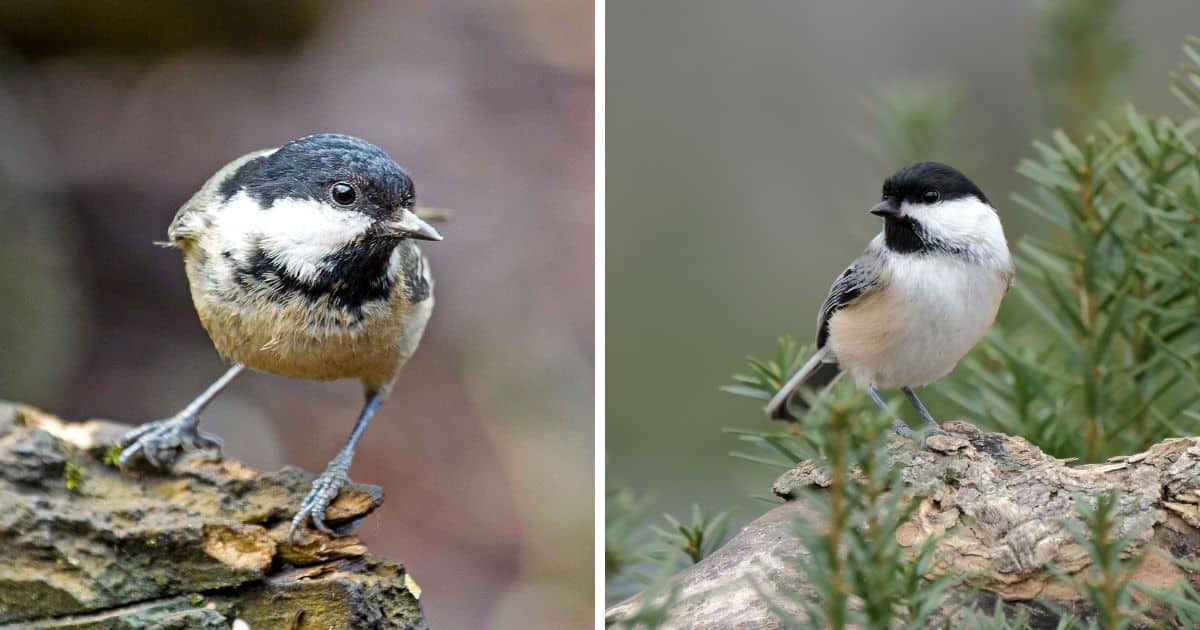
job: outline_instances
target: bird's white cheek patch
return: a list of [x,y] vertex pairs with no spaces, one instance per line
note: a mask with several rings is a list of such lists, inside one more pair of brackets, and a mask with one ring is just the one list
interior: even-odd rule
[[986,246],[1004,246],[1005,242],[1002,227],[995,211],[989,206],[973,197],[950,200],[930,206],[905,203],[902,207],[903,212],[920,222],[932,237],[953,242],[981,242]]
[[217,223],[219,239],[231,249],[249,257],[260,247],[271,259],[285,267],[291,274],[302,280],[310,278],[317,274],[324,259],[360,236],[370,227],[371,219],[356,212],[339,210],[317,200],[281,199],[265,210],[243,193],[238,193],[228,201]]

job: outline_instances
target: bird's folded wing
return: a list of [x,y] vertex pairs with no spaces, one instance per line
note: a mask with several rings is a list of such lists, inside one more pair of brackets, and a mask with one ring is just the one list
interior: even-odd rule
[[869,252],[862,255],[842,273],[833,284],[820,310],[818,318],[817,345],[819,349],[824,347],[828,339],[829,331],[829,321],[833,314],[853,303],[880,286],[880,263]]

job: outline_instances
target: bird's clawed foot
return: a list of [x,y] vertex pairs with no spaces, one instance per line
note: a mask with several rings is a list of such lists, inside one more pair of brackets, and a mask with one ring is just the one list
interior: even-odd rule
[[294,540],[297,533],[310,518],[314,527],[323,533],[333,536],[337,535],[324,521],[326,510],[339,493],[343,487],[351,482],[345,467],[334,462],[327,468],[325,472],[313,481],[312,488],[292,521],[288,536],[288,540]]
[[949,433],[936,424],[928,425],[920,432],[915,431],[900,419],[896,418],[892,423],[893,430],[897,435],[906,440],[911,440],[917,443],[922,450],[928,448],[927,443],[928,438],[935,435],[946,436],[950,435]]
[[949,436],[950,434],[939,426],[935,424],[936,425],[927,426],[925,430],[920,433],[919,445],[922,450],[935,450],[930,448],[928,441],[929,438],[933,436]]
[[[940,426],[916,395],[910,387],[902,387],[901,389],[925,424],[925,428],[920,437],[919,444],[922,449],[927,448],[926,439],[932,435],[949,435]],[[909,427],[899,420],[894,420],[893,427],[899,435],[908,439],[914,439],[914,433]]]
[[214,450],[219,456],[222,445],[220,439],[213,435],[200,432],[198,428],[198,418],[193,415],[179,415],[168,419],[150,422],[141,425],[122,436],[117,444],[123,448],[118,460],[120,465],[124,466],[140,456],[155,468],[164,468],[170,465],[185,451],[204,449]]

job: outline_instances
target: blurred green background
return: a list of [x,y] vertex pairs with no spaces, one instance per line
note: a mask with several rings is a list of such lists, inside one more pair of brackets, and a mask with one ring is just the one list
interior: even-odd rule
[[[651,511],[684,514],[692,503],[729,512],[735,528],[762,512],[776,469],[732,458],[729,452],[748,449],[722,427],[769,428],[753,402],[718,392],[747,355],[770,356],[781,334],[811,341],[818,308],[834,278],[880,228],[868,213],[884,177],[899,166],[879,156],[909,152],[954,163],[974,179],[999,207],[1011,243],[1040,225],[1008,199],[1033,187],[1014,172],[1018,159],[1031,154],[1030,142],[1056,128],[1081,129],[1130,97],[1145,113],[1181,111],[1166,87],[1186,36],[1200,31],[1200,3],[1180,0],[1149,3],[919,0],[889,3],[841,2],[639,2],[613,0],[607,11],[606,405],[606,483],[651,497]],[[917,108],[909,126],[929,125],[943,142],[900,150],[881,111],[900,112],[925,98],[946,108]],[[1089,25],[1101,48],[1071,58],[1077,32],[1055,21],[1056,10],[1070,5],[1086,19],[1092,7],[1117,6],[1112,23]],[[955,408],[938,397],[936,384],[927,399],[935,416],[944,418]],[[1093,89],[1096,59],[1115,80]],[[1011,295],[1000,316],[1011,313]]]
[[[179,253],[155,247],[177,209],[215,170],[234,157],[314,132],[335,131],[361,136],[379,145],[413,174],[420,203],[456,209],[456,220],[441,227],[446,241],[425,246],[436,278],[436,307],[422,346],[400,375],[393,396],[369,429],[350,472],[356,481],[384,486],[388,502],[358,530],[374,551],[403,562],[423,589],[422,603],[433,628],[560,628],[590,626],[593,607],[593,396],[594,50],[592,2],[423,0],[146,2],[130,0],[14,0],[0,7],[0,398],[28,402],[72,420],[100,417],[134,423],[174,414],[224,370],[193,311]],[[362,400],[355,382],[314,383],[251,373],[233,385],[204,416],[205,429],[223,437],[229,455],[270,470],[288,463],[319,472],[348,436]]]

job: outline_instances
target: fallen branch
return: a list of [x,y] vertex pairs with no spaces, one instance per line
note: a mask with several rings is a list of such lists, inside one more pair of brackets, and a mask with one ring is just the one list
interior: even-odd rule
[[[67,423],[29,407],[0,403],[0,620],[0,627],[176,627],[229,628],[237,618],[256,628],[427,627],[418,601],[419,590],[402,566],[371,554],[356,536],[333,538],[308,530],[293,544],[286,540],[290,517],[308,491],[313,475],[292,467],[266,474],[232,460],[212,461],[197,453],[186,455],[167,473],[144,471],[134,474],[115,469],[110,444],[128,427],[100,421]],[[375,486],[352,485],[343,491],[327,513],[328,524],[348,529],[383,503],[383,492]]]
[[[905,481],[923,498],[916,513],[896,534],[899,544],[914,551],[932,537],[937,545],[929,578],[949,574],[970,578],[943,598],[941,618],[952,620],[973,602],[989,613],[998,601],[1011,617],[1023,612],[1033,627],[1055,627],[1062,610],[1089,619],[1095,612],[1070,581],[1087,573],[1091,560],[1065,527],[1063,521],[1076,518],[1075,499],[1091,501],[1113,491],[1118,496],[1113,535],[1133,534],[1133,541],[1123,555],[1143,557],[1134,567],[1134,583],[1156,590],[1166,590],[1186,581],[1200,587],[1200,575],[1183,569],[1173,560],[1200,561],[1200,437],[1168,439],[1139,454],[1113,458],[1106,463],[1080,466],[1046,455],[1023,438],[984,432],[961,421],[943,425],[950,435],[929,437],[929,448],[903,459]],[[605,615],[610,625],[634,618],[643,607],[668,606],[668,628],[783,628],[771,605],[803,618],[800,607],[779,593],[809,593],[808,580],[791,558],[806,552],[794,533],[800,519],[814,523],[815,514],[800,501],[788,501],[751,523],[721,549],[670,578],[663,588],[638,595],[610,608]],[[827,488],[830,481],[818,462],[807,461],[781,476],[773,487],[776,495],[789,500],[802,488]],[[1160,606],[1145,613],[1144,624],[1151,627],[1171,613]],[[1148,596],[1135,590],[1141,604],[1150,604]]]

